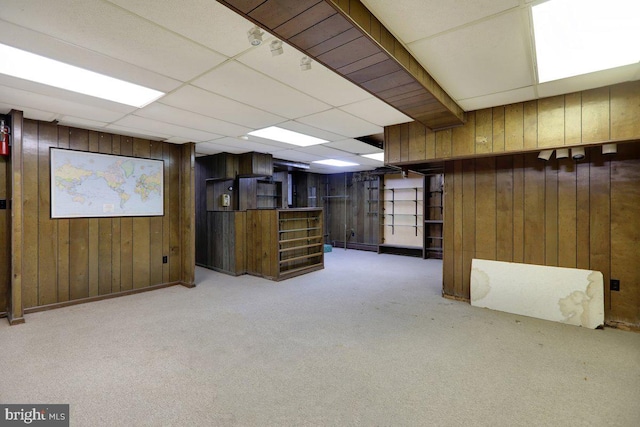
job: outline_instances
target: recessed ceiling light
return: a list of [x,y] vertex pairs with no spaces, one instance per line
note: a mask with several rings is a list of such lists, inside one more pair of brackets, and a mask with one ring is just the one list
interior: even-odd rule
[[314,161],[312,163],[322,164],[325,165],[341,167],[354,166],[358,166],[358,164],[357,163],[349,162],[333,159],[328,159],[324,160]]
[[532,7],[538,74],[538,79],[541,83],[636,63],[640,60],[640,26],[637,21],[640,11],[640,2],[636,0],[620,0],[605,2],[601,0],[551,0]]
[[100,74],[5,45],[0,44],[0,73],[27,80],[120,103],[140,108],[160,98],[164,93],[159,91]]
[[295,145],[304,147],[329,142],[326,140],[296,132],[274,126],[269,127],[250,132],[247,134],[254,136]]
[[252,46],[257,46],[261,44],[263,39],[262,38],[262,37],[264,33],[260,31],[260,28],[256,26],[252,27],[247,33],[247,36],[249,41]]
[[277,56],[283,54],[283,48],[282,41],[278,40],[273,40],[270,44],[270,49],[272,56]]
[[384,162],[384,152],[380,152],[381,153],[368,154],[364,154],[360,156],[371,159],[382,162]]

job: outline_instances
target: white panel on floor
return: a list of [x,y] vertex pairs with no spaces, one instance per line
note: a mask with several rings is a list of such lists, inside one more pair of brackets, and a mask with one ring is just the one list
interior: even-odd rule
[[596,328],[604,324],[604,297],[603,274],[598,271],[554,267],[474,259],[472,263],[470,291],[471,295],[471,305],[590,328]]

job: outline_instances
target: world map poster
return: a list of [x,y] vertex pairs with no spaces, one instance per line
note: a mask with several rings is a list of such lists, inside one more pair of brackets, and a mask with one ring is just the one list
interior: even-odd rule
[[163,216],[164,199],[163,194],[163,161],[52,148],[50,152],[51,166],[51,218],[138,216]]

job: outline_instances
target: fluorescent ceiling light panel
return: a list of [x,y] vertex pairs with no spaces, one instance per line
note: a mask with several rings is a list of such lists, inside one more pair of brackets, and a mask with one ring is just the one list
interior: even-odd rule
[[247,134],[249,135],[272,140],[304,147],[320,144],[328,142],[327,140],[322,139],[296,132],[274,126],[269,127],[250,132]]
[[640,0],[551,0],[532,7],[539,83],[546,82],[640,62],[640,25],[637,20],[640,15]]
[[377,161],[384,162],[384,152],[380,152],[382,153],[366,154],[360,155],[363,157],[375,160]]
[[15,48],[0,44],[0,73],[27,80],[91,96],[140,108],[160,98],[165,93],[100,74]]
[[312,163],[322,164],[324,165],[341,167],[354,166],[359,166],[357,165],[359,164],[350,162],[342,161],[334,159],[328,159],[324,160],[314,161]]

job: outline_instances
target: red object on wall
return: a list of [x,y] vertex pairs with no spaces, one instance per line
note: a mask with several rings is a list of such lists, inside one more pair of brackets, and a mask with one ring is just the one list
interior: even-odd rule
[[0,155],[9,156],[9,127],[5,125],[4,120],[0,120]]

